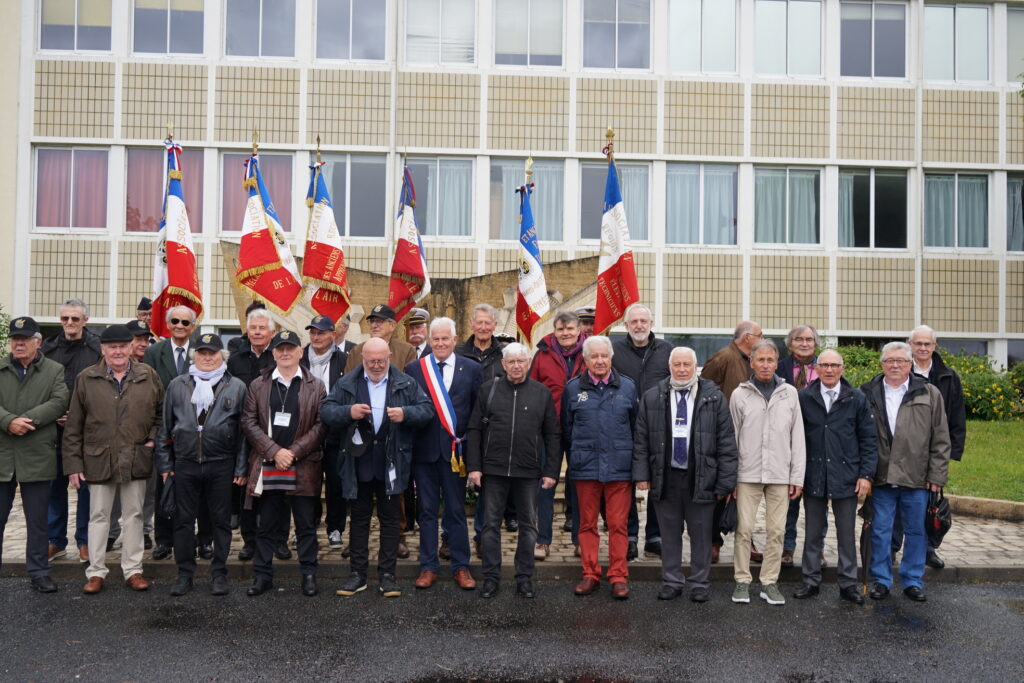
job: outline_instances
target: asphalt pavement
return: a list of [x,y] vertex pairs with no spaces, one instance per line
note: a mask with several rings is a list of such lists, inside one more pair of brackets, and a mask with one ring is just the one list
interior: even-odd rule
[[774,608],[757,599],[747,606],[729,602],[730,583],[713,584],[711,602],[697,606],[684,597],[668,603],[656,600],[658,582],[633,582],[630,600],[612,601],[606,583],[598,594],[584,598],[573,596],[571,582],[539,582],[535,601],[516,598],[508,581],[495,599],[486,601],[445,581],[424,592],[408,585],[401,599],[382,598],[373,579],[368,590],[349,599],[333,596],[334,581],[321,581],[321,596],[304,598],[294,577],[277,581],[278,590],[255,599],[244,596],[245,582],[232,581],[232,593],[223,599],[210,596],[205,579],[185,598],[170,598],[165,580],[146,593],[133,593],[114,580],[97,596],[82,596],[79,580],[62,581],[56,595],[34,594],[24,578],[0,578],[0,641],[4,644],[0,681],[337,680],[356,681],[527,680],[665,680],[898,681],[1004,681],[1024,678],[1024,584],[929,584],[927,603],[913,603],[897,593],[885,601],[860,607],[839,601],[834,584],[826,585],[818,598],[800,602],[788,597],[798,584],[783,584],[788,604]]

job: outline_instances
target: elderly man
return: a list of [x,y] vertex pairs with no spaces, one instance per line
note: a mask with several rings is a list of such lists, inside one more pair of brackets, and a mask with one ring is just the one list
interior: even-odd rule
[[152,300],[147,297],[142,297],[137,307],[136,314],[136,319],[144,323],[148,326],[150,325],[152,317]]
[[735,535],[735,589],[731,601],[738,603],[749,603],[751,538],[758,508],[763,497],[766,505],[766,544],[759,578],[761,585],[760,597],[771,605],[785,605],[785,600],[777,585],[788,501],[799,497],[804,481],[806,457],[803,424],[797,390],[775,375],[778,362],[778,350],[772,341],[760,340],[752,346],[749,356],[753,377],[739,385],[730,400],[730,410],[735,428],[738,452],[737,486],[736,493],[738,523]]
[[284,329],[269,343],[275,362],[275,369],[265,372],[250,385],[240,425],[250,446],[247,483],[247,502],[256,495],[261,499],[256,544],[256,552],[253,562],[254,579],[246,594],[251,597],[261,595],[273,587],[272,561],[275,548],[286,541],[287,525],[281,518],[294,517],[303,596],[311,597],[317,595],[316,572],[318,567],[315,509],[322,487],[322,444],[327,430],[321,421],[319,407],[326,394],[325,384],[301,367],[302,351],[298,334]]
[[603,502],[608,526],[608,578],[613,599],[627,599],[629,595],[627,556],[628,544],[627,522],[633,493],[632,484],[633,433],[638,401],[634,381],[613,370],[613,350],[610,338],[603,336],[590,336],[584,342],[582,351],[587,371],[567,383],[563,396],[561,416],[563,445],[568,457],[567,476],[574,482],[578,504],[579,528],[578,532],[583,574],[582,580],[575,588],[576,595],[590,595],[598,589],[602,572],[598,556],[600,537],[597,526],[598,516]]
[[493,306],[484,303],[476,305],[473,310],[471,321],[472,335],[463,343],[456,348],[456,354],[472,359],[480,364],[484,382],[496,377],[502,376],[504,372],[501,361],[502,357],[501,352],[506,343],[497,339],[494,334],[497,324],[497,311]]
[[[394,309],[384,304],[378,304],[372,308],[367,318],[371,338],[382,338],[388,346],[391,353],[391,362],[401,369],[417,359],[416,349],[410,344],[400,339],[395,335],[397,324]],[[357,345],[350,351],[345,370],[346,373],[361,367],[362,352],[365,342]]]
[[337,321],[334,329],[335,345],[347,354],[355,347],[354,343],[345,339],[350,327],[352,319],[351,314],[347,313]]
[[839,556],[837,575],[841,599],[862,605],[864,601],[857,579],[857,553],[855,531],[857,500],[870,494],[877,461],[877,451],[874,421],[866,396],[843,379],[844,359],[837,351],[828,348],[817,357],[815,367],[818,378],[798,393],[805,432],[807,456],[803,497],[806,529],[802,564],[803,584],[793,595],[799,600],[818,595],[821,581],[821,554],[827,526],[826,512],[830,499],[835,520]]
[[[44,356],[64,366],[66,388],[70,396],[79,373],[98,362],[101,357],[99,337],[85,327],[89,317],[89,307],[81,299],[69,299],[63,303],[60,309],[61,332],[45,341],[40,349]],[[57,419],[57,449],[56,453],[58,474],[51,485],[48,515],[49,559],[55,559],[66,553],[68,517],[68,491],[69,479],[63,471],[62,444],[63,429],[66,419],[66,414]],[[88,539],[87,534],[90,502],[87,485],[82,485],[77,492],[75,539],[80,561],[84,563],[89,561]]]
[[133,336],[131,351],[132,361],[141,363],[145,361],[145,354],[150,345],[151,331],[147,322],[137,319],[126,322],[126,326]]
[[320,409],[326,427],[344,432],[339,460],[343,496],[351,502],[351,519],[349,535],[351,575],[337,591],[338,595],[351,596],[366,589],[369,560],[370,521],[375,502],[380,531],[378,562],[379,589],[383,597],[401,597],[402,590],[395,577],[399,540],[400,504],[402,493],[409,483],[413,441],[418,429],[426,424],[433,416],[430,400],[411,377],[400,371],[393,361],[391,350],[384,338],[374,337],[363,343],[359,367],[343,376],[334,386]]
[[[196,313],[189,307],[182,305],[171,307],[165,314],[167,325],[171,336],[147,349],[143,361],[157,372],[164,387],[168,386],[175,377],[188,374],[191,363],[190,342],[195,327]],[[155,544],[153,551],[153,559],[160,560],[170,556],[174,542],[174,525],[173,521],[157,513],[154,520]],[[200,519],[201,531],[201,551],[204,558],[212,555],[209,526],[204,514]],[[154,471],[153,480],[147,493],[147,508],[151,505],[150,501],[158,500],[162,497],[163,487],[163,479]]]
[[68,417],[63,438],[63,464],[72,485],[78,489],[85,480],[90,484],[89,551],[90,562],[86,572],[87,582],[82,590],[87,594],[96,594],[102,590],[108,571],[106,564],[106,545],[114,496],[120,497],[122,533],[121,565],[128,588],[138,591],[149,589],[150,583],[143,575],[142,562],[144,552],[142,515],[147,481],[153,472],[153,454],[162,412],[163,387],[155,370],[146,364],[132,363],[130,357],[132,335],[124,325],[114,325],[104,330],[100,338],[103,359],[80,374],[71,398]]
[[[665,340],[657,338],[653,332],[653,315],[648,307],[639,303],[635,303],[626,308],[624,321],[628,334],[613,341],[614,351],[613,364],[616,370],[635,381],[638,397],[642,397],[648,390],[669,376],[669,355],[673,346]],[[661,555],[661,538],[658,519],[653,506],[648,506],[646,516],[644,553]],[[630,512],[630,560],[636,557],[636,543],[639,527],[635,498],[633,495]]]
[[890,553],[893,520],[898,509],[904,522],[905,546],[899,572],[904,595],[914,601],[926,601],[923,579],[927,545],[924,523],[929,491],[938,491],[946,484],[951,450],[951,442],[941,393],[938,388],[911,371],[912,357],[910,346],[903,342],[890,342],[883,347],[881,355],[882,373],[860,387],[868,399],[874,416],[878,445],[878,460],[874,480],[873,502],[875,514],[872,530],[872,561],[870,572],[874,585],[868,596],[876,600],[888,598],[892,582],[892,557]]
[[453,354],[458,339],[454,321],[446,317],[439,317],[430,322],[430,354],[407,366],[405,371],[431,399],[435,415],[417,432],[413,446],[413,472],[419,499],[420,548],[419,559],[421,571],[414,585],[419,589],[430,588],[437,579],[440,567],[438,553],[438,513],[443,495],[444,501],[444,528],[447,534],[454,580],[461,589],[473,590],[476,584],[469,570],[469,539],[464,503],[465,498],[466,474],[462,444],[482,380],[479,363]]
[[690,599],[698,603],[709,601],[712,530],[715,502],[730,495],[736,487],[737,454],[733,424],[727,400],[713,381],[698,378],[696,353],[688,347],[676,347],[670,353],[669,363],[670,375],[642,395],[638,413],[633,461],[633,476],[639,490],[650,490],[649,500],[656,512],[662,533],[662,585],[657,599],[671,600],[680,596],[687,581],[681,570],[683,526],[689,534],[691,562]]
[[421,308],[412,308],[406,322],[406,334],[407,342],[416,348],[417,358],[422,358],[431,353],[431,347],[428,341],[428,331],[427,326],[430,321],[430,316],[429,312]]
[[516,594],[522,598],[533,599],[534,547],[537,536],[536,518],[538,481],[543,490],[553,490],[560,472],[561,457],[542,458],[542,449],[551,454],[560,453],[558,415],[549,388],[527,376],[530,362],[528,349],[520,343],[510,343],[502,350],[505,377],[496,377],[483,385],[469,422],[467,450],[467,463],[470,484],[483,487],[485,519],[482,538],[484,584],[479,596],[486,599],[494,598],[498,591],[501,572],[501,517],[508,498],[514,496],[519,517],[519,531],[515,561]]
[[221,596],[228,594],[226,562],[231,542],[230,524],[232,484],[245,485],[247,444],[241,429],[241,417],[247,393],[245,384],[227,373],[226,355],[221,338],[214,334],[201,334],[194,343],[194,361],[187,375],[175,377],[166,389],[161,426],[156,450],[157,468],[164,482],[172,475],[176,505],[174,520],[174,553],[179,576],[169,592],[175,596],[185,595],[192,587],[195,570],[196,520],[200,508],[205,509],[212,527],[213,553],[211,568],[211,594]]
[[[956,372],[945,364],[937,349],[937,340],[934,330],[926,325],[921,325],[913,330],[908,340],[913,354],[913,373],[924,378],[938,388],[943,398],[943,402],[951,444],[950,460],[960,461],[963,454],[966,435],[966,415],[962,384]],[[896,553],[902,545],[903,533],[901,516],[897,508],[893,529],[892,553]],[[945,563],[930,544],[926,556],[926,565],[936,569],[943,569]]]
[[594,333],[595,314],[596,310],[592,305],[578,308],[574,311],[579,321],[581,334],[588,336]]
[[68,402],[68,390],[64,380],[64,367],[40,354],[42,338],[36,321],[29,317],[18,317],[11,321],[9,331],[10,355],[0,358],[0,558],[2,558],[3,535],[13,503],[16,489],[20,489],[26,529],[26,563],[32,589],[45,593],[55,592],[58,588],[52,578],[47,555],[47,512],[51,483],[57,476],[56,452],[57,420],[65,414]]

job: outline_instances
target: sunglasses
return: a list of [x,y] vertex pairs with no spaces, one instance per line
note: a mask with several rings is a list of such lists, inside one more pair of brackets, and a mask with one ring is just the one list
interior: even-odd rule
[[78,316],[61,316],[60,319],[61,323],[71,322],[78,323],[83,319]]
[[171,318],[168,322],[172,325],[179,325],[185,327],[189,327],[194,323],[190,320],[186,319]]

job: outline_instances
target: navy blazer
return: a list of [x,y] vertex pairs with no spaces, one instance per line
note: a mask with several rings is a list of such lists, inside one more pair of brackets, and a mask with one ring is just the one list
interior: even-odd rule
[[[795,360],[792,355],[787,355],[786,357],[779,360],[775,375],[783,379],[788,384],[795,386],[794,371],[796,364]],[[817,354],[812,360],[812,364],[817,362]],[[808,385],[812,382],[808,381]]]
[[[451,386],[448,391],[455,413],[457,435],[461,438],[465,437],[470,418],[482,381],[482,373],[479,363],[453,353],[447,361],[455,363]],[[423,464],[433,463],[442,458],[448,460],[451,454],[451,439],[435,413],[430,421],[416,433],[413,445],[413,462]],[[418,360],[407,365],[405,369],[406,374],[413,378],[429,398],[430,394]]]

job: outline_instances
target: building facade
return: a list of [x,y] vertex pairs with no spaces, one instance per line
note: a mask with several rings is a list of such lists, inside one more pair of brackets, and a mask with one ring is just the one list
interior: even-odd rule
[[[17,141],[16,156],[6,169],[13,211],[0,218],[0,235],[9,236],[8,275],[0,288],[8,308],[54,323],[60,301],[75,295],[90,303],[93,323],[132,318],[138,297],[148,294],[163,184],[163,147],[168,122],[184,151],[183,168],[209,328],[239,325],[220,244],[240,237],[243,162],[257,130],[262,169],[296,254],[301,254],[307,217],[305,190],[318,136],[350,267],[385,273],[403,159],[416,180],[418,219],[433,276],[468,277],[517,268],[517,196],[526,156],[534,156],[534,209],[544,263],[596,255],[606,166],[601,151],[610,125],[644,300],[653,306],[658,331],[673,335],[726,335],[741,318],[757,319],[772,334],[807,321],[832,338],[901,338],[919,322],[1003,362],[1024,356],[1024,103],[1018,95],[1024,63],[1024,2],[784,0],[21,0],[19,39],[6,44],[5,81],[16,85],[17,100],[0,103],[0,135]],[[386,292],[355,293],[356,299],[381,300]]]

